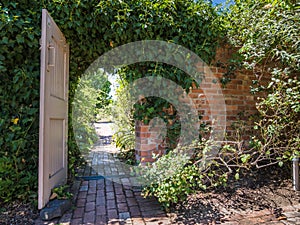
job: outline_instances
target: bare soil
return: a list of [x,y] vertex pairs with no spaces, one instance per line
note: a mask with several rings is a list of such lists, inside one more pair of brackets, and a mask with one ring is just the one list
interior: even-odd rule
[[291,168],[282,169],[278,167],[271,167],[260,171],[255,171],[249,174],[238,181],[231,180],[226,187],[221,188],[206,193],[200,192],[189,196],[185,202],[176,205],[172,207],[170,215],[174,223],[191,224],[199,224],[220,223],[232,215],[236,214],[245,215],[255,211],[267,209],[271,211],[276,217],[282,216],[282,207],[296,205],[300,203],[300,195],[293,190],[291,176]]
[[24,203],[17,201],[10,204],[5,204],[0,202],[0,224],[7,225],[9,224],[28,225],[34,224],[34,220],[38,217],[38,211],[32,204],[28,203]]

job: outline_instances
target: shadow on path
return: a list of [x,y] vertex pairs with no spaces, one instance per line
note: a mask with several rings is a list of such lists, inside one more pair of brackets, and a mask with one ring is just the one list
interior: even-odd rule
[[45,222],[37,219],[36,224],[63,224],[65,225],[70,224],[74,225],[79,224],[135,224],[139,225],[146,224],[171,224],[168,218],[155,198],[148,198],[144,199],[141,195],[141,188],[133,185],[132,179],[130,176],[130,171],[125,164],[120,162],[116,157],[117,149],[111,143],[112,130],[110,123],[97,123],[95,126],[100,137],[98,141],[88,155],[87,159],[87,165],[83,169],[79,171],[78,176],[72,187],[74,194],[74,207],[68,211],[60,218]]

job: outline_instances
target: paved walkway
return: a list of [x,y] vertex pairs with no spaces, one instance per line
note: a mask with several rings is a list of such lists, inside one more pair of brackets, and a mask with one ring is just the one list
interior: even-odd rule
[[135,224],[140,225],[144,224],[148,225],[153,224],[171,224],[165,213],[161,208],[158,202],[153,198],[143,198],[141,195],[141,188],[135,185],[134,180],[130,175],[130,168],[116,158],[116,150],[111,144],[111,129],[104,124],[105,135],[99,131],[100,136],[100,140],[87,157],[87,166],[79,172],[78,180],[74,182],[72,189],[75,194],[74,199],[74,207],[66,213],[60,218],[45,222],[37,219],[36,224],[45,224],[54,225],[58,224],[65,225],[69,224],[73,225],[82,224]]
[[[100,136],[100,140],[87,157],[88,164],[85,168],[79,171],[78,178],[74,183],[71,192],[75,193],[74,200],[74,207],[68,211],[60,218],[49,221],[36,220],[36,224],[40,225],[44,224],[53,225],[69,225],[85,224],[89,225],[96,224],[135,224],[139,225],[178,224],[185,224],[171,217],[168,217],[154,198],[150,198],[144,199],[141,195],[141,188],[135,185],[134,180],[130,175],[130,169],[116,158],[116,154],[117,150],[111,145],[111,130],[108,124],[101,124],[102,129],[98,131]],[[290,225],[300,224],[300,204],[295,206],[290,206],[282,208],[283,216],[278,218],[274,217],[276,213],[265,210],[250,212],[247,214],[242,214],[236,213],[221,219],[221,221],[208,220],[199,223],[195,222],[188,223],[188,224],[211,225],[217,224],[232,225]]]

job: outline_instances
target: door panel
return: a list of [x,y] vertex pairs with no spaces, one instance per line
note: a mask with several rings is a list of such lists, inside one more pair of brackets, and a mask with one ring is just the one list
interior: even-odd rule
[[41,49],[41,66],[40,89],[40,121],[39,144],[39,189],[38,208],[41,209],[48,203],[51,192],[51,189],[66,182],[67,176],[67,151],[68,119],[68,96],[69,64],[69,47],[64,36],[47,11],[48,10],[42,9],[42,26]]
[[52,119],[51,117],[50,122],[50,128],[49,132],[50,134],[49,139],[50,147],[49,149],[51,154],[50,155],[50,159],[49,178],[50,178],[54,177],[57,173],[61,172],[65,167],[65,158],[63,154],[62,157],[60,153],[64,151],[64,141],[63,136],[64,138],[65,120],[63,119]]

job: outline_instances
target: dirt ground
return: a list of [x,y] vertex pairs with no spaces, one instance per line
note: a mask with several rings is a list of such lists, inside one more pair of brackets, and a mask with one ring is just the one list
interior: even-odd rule
[[0,202],[0,224],[3,225],[13,224],[24,225],[29,225],[34,224],[34,220],[38,217],[38,210],[32,205],[28,203],[27,204],[20,202],[15,202],[11,204],[5,204]]
[[199,192],[189,196],[186,201],[173,207],[172,207],[170,215],[174,223],[191,224],[207,223],[212,222],[217,224],[227,220],[231,216],[235,214],[246,215],[252,212],[267,209],[271,211],[276,217],[282,216],[282,207],[290,206],[299,204],[300,200],[300,194],[292,189],[291,171],[289,168],[284,170],[277,167],[272,167],[258,172],[254,172],[250,175],[244,177],[238,181],[229,182],[228,186],[208,193]]

